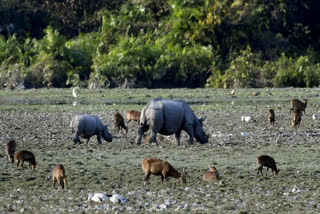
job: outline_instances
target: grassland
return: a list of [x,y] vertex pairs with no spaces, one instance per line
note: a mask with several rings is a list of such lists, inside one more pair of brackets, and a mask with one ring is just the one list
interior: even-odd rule
[[[0,143],[2,147],[0,154],[0,213],[14,212],[35,213],[69,213],[73,212],[92,213],[114,212],[133,213],[173,212],[208,213],[320,213],[320,191],[319,180],[320,176],[319,157],[320,123],[311,119],[312,114],[319,114],[320,100],[320,89],[297,89],[293,88],[277,89],[268,89],[238,89],[233,97],[229,90],[215,89],[134,89],[80,90],[76,106],[72,105],[75,100],[72,96],[71,89],[43,89],[19,91],[0,91]],[[177,146],[172,136],[167,137],[155,147],[144,142],[140,145],[134,144],[137,126],[134,122],[129,123],[129,133],[116,133],[112,122],[113,114],[117,111],[123,114],[130,109],[141,110],[148,100],[159,96],[170,99],[182,99],[187,101],[198,117],[205,116],[204,129],[210,136],[208,144],[201,145],[197,142],[193,145],[187,145],[188,136],[183,132],[181,146]],[[112,144],[104,141],[102,145],[98,144],[95,137],[87,144],[73,145],[71,129],[69,123],[73,115],[80,112],[94,114],[100,117],[104,123],[111,123],[109,130],[114,136]],[[187,173],[187,184],[180,184],[173,178],[161,185],[161,178],[151,176],[149,185],[143,186],[143,172],[140,165],[142,159],[148,156],[154,156],[169,161],[178,171],[185,166]],[[27,168],[17,169],[15,164],[7,162],[3,145],[13,136],[17,142],[17,150],[26,149],[34,153],[38,162],[37,169],[33,171]],[[269,175],[256,177],[256,158],[262,154],[268,154],[275,158],[280,171],[278,176]],[[292,117],[289,112],[289,103],[291,98],[308,99],[309,103],[302,120],[301,127],[297,129],[290,128]],[[107,202],[100,206],[96,203],[87,201],[88,193],[96,192],[110,194],[117,192],[130,200],[124,204],[114,204]],[[63,164],[66,169],[68,189],[53,189],[49,171],[58,163]],[[201,180],[208,165],[214,162],[222,178],[221,182],[208,183]],[[269,108],[274,108],[276,116],[276,122],[274,128],[268,124],[267,113]],[[256,122],[247,123],[240,121],[243,115],[250,115]],[[259,96],[252,96],[252,91],[260,92]]]

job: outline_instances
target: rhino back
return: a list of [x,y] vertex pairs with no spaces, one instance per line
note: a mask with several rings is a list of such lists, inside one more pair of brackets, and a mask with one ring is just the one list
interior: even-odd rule
[[174,133],[181,129],[185,122],[185,117],[184,104],[179,101],[169,100],[162,100],[163,106],[164,117],[165,127],[167,131]]
[[176,132],[181,129],[184,122],[184,110],[183,103],[179,101],[170,100],[166,100],[161,98],[157,98],[148,102],[148,103],[143,109],[141,113],[140,121],[143,123],[148,123],[147,125],[153,126],[162,131],[158,132],[166,135],[171,134]]
[[95,134],[96,134],[97,129],[97,125],[96,118],[97,117],[85,114],[79,114],[75,116],[71,123],[72,128],[74,128],[84,136],[86,137],[90,137]]

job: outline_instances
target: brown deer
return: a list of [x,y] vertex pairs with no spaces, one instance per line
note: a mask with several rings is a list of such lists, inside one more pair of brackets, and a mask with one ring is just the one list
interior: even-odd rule
[[116,130],[117,134],[120,130],[124,129],[126,132],[127,134],[128,130],[128,127],[126,126],[125,125],[124,119],[122,115],[118,112],[114,115],[114,120],[116,129],[118,130]]
[[16,158],[18,162],[17,165],[17,169],[19,165],[21,162],[21,168],[23,168],[23,165],[24,161],[28,161],[29,163],[29,167],[30,167],[34,170],[37,164],[35,160],[35,157],[33,153],[29,151],[25,150],[22,150],[20,151],[16,154]]
[[268,119],[270,123],[270,125],[274,126],[275,118],[275,114],[273,109],[269,109],[268,115]]
[[144,181],[148,183],[148,180],[151,174],[157,176],[161,176],[162,185],[164,178],[167,182],[168,181],[168,177],[173,177],[179,179],[181,183],[186,183],[186,175],[184,167],[182,173],[180,173],[173,168],[167,161],[164,161],[160,159],[152,157],[147,157],[149,158],[145,158],[142,162],[142,168],[145,174],[144,179]]
[[267,167],[267,169],[266,176],[268,171],[268,170],[270,167],[273,173],[273,175],[277,175],[280,170],[277,169],[275,161],[273,158],[267,155],[263,155],[259,156],[257,160],[257,164],[259,167],[257,171],[257,177],[260,171],[262,176],[262,170],[263,166]]
[[14,154],[16,150],[16,144],[15,140],[10,140],[5,146],[6,156],[7,154],[7,158],[8,162],[10,160],[13,164],[14,162]]
[[304,99],[305,102],[304,103],[301,101],[297,99],[292,99],[290,103],[291,103],[291,106],[290,113],[295,109],[299,109],[300,111],[305,113],[305,110],[307,106],[308,100],[306,99]]
[[140,118],[141,112],[133,110],[128,110],[130,111],[126,112],[127,123],[129,123],[131,121],[137,121],[139,125],[140,121]]
[[203,181],[209,181],[220,180],[220,177],[218,172],[215,166],[212,163],[211,167],[209,164],[208,167],[209,165],[209,170],[203,174]]
[[[142,137],[142,138],[145,142],[149,142],[149,135],[147,135],[143,134]],[[158,134],[156,138],[157,141],[163,141],[165,139],[162,135]]]
[[66,185],[66,178],[64,166],[61,164],[57,164],[53,169],[51,173],[51,174],[53,181],[53,186],[55,189],[55,185],[57,181],[59,185],[60,185],[63,190]]
[[302,117],[302,111],[301,113],[300,109],[295,108],[293,111],[293,116],[292,125],[293,129],[295,126],[295,128],[300,127],[300,125]]

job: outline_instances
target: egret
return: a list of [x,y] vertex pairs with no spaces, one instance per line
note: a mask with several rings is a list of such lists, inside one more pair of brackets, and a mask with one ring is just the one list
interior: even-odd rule
[[97,202],[101,204],[105,201],[109,199],[109,197],[101,193],[94,193],[96,194],[89,193],[88,201],[92,200],[91,201]]
[[317,114],[313,114],[312,117],[312,118],[314,121],[318,119],[318,115]]
[[73,87],[72,93],[73,97],[77,98],[78,87]]
[[110,201],[114,203],[115,204],[120,204],[120,203],[122,204],[127,202],[129,200],[123,196],[118,194],[114,194],[110,199]]

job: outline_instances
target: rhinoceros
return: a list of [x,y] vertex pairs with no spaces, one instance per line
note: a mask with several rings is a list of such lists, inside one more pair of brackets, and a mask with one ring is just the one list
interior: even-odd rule
[[202,118],[198,119],[193,112],[186,102],[182,100],[168,100],[161,98],[156,98],[149,101],[146,106],[142,110],[140,118],[140,122],[138,130],[138,135],[136,139],[136,143],[140,145],[142,136],[150,127],[151,130],[149,138],[149,142],[156,142],[157,133],[164,135],[168,135],[175,134],[176,140],[178,145],[180,145],[180,140],[181,130],[186,131],[190,136],[189,140],[189,144],[193,144],[193,140],[194,136],[200,143],[207,143],[209,136],[204,133],[202,122],[205,120]]
[[99,144],[102,144],[101,140],[101,136],[105,141],[112,142],[112,136],[109,132],[107,128],[108,125],[104,126],[100,119],[97,116],[84,114],[76,114],[70,123],[70,127],[72,128],[72,132],[76,131],[75,132],[75,134],[73,138],[74,143],[77,144],[77,142],[81,143],[79,136],[83,138],[87,139],[87,144],[93,135],[97,135],[97,139]]

